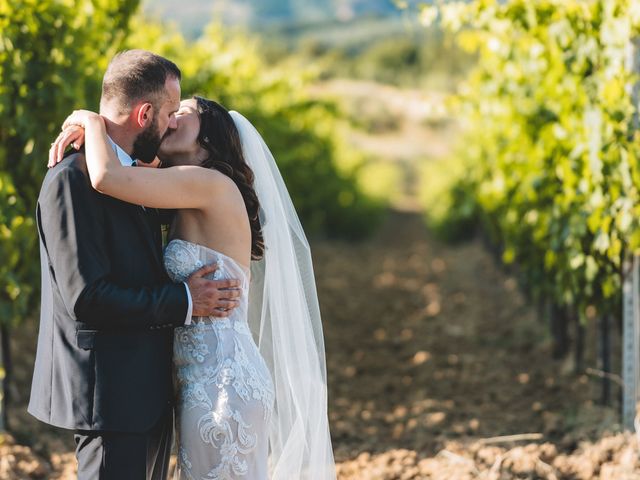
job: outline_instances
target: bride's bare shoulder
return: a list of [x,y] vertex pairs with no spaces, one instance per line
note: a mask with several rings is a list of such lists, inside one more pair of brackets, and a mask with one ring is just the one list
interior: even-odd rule
[[208,193],[208,195],[215,198],[218,202],[226,200],[235,202],[237,200],[242,197],[241,193],[234,180],[220,171],[214,169],[199,167],[190,167],[196,169],[199,176],[199,182],[205,189]]
[[239,191],[237,186],[233,179],[227,175],[218,170],[212,169],[207,169],[210,173],[211,177],[215,183],[217,187],[221,189],[221,193],[229,193]]
[[210,187],[215,186],[219,188],[230,188],[235,186],[235,184],[231,178],[219,171],[211,168],[191,165],[179,165],[181,166],[168,167],[168,170],[174,171],[179,175],[188,175],[193,180],[197,180],[197,183]]

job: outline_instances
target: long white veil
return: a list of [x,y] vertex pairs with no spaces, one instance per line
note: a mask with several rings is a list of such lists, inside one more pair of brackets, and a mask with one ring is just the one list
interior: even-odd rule
[[254,186],[261,208],[260,217],[264,239],[265,252],[262,260],[252,262],[249,295],[249,325],[272,375],[275,387],[275,407],[269,431],[270,465],[270,479],[275,480],[324,480],[336,478],[327,414],[327,381],[324,342],[310,248],[288,192],[272,154],[259,133],[245,117],[236,111],[230,113],[239,132],[245,159],[255,174]]

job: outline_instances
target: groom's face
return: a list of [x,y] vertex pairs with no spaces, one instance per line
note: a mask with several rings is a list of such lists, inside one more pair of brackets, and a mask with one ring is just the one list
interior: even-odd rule
[[158,152],[159,147],[166,135],[176,128],[176,121],[175,114],[180,106],[180,86],[179,81],[175,78],[168,78],[165,84],[165,91],[158,108],[154,110],[151,120],[146,128],[138,134],[134,142],[132,157],[146,163],[152,162],[155,158]]

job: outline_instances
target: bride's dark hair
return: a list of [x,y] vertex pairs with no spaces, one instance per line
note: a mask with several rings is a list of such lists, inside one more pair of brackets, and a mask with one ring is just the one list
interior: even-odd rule
[[200,128],[197,140],[200,146],[206,150],[209,154],[206,160],[202,162],[201,167],[216,169],[233,180],[241,192],[250,221],[252,240],[251,254],[253,261],[262,258],[264,254],[264,242],[259,217],[260,205],[253,186],[254,174],[244,158],[240,136],[233,119],[226,108],[214,101],[198,96],[194,96],[200,121]]

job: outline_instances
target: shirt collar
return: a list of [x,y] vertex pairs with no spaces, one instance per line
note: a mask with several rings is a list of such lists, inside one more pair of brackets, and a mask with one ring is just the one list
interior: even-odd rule
[[107,136],[108,140],[115,152],[120,162],[124,166],[132,166],[133,162],[132,158],[118,145],[112,140],[110,136]]

